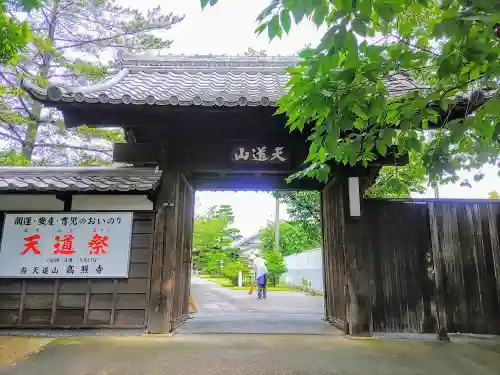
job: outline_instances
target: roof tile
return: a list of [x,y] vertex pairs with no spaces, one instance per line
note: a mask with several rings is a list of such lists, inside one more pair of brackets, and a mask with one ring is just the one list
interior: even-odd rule
[[156,189],[160,184],[161,172],[152,168],[94,167],[81,167],[77,168],[67,167],[1,167],[0,172],[0,192],[22,191],[27,192],[34,191],[39,192],[48,191],[88,192],[93,191],[150,191]]
[[[278,99],[286,93],[286,84],[289,78],[285,68],[297,65],[300,60],[296,57],[234,57],[196,56],[192,57],[178,56],[132,56],[119,61],[116,66],[121,69],[114,77],[103,83],[86,87],[52,86],[45,90],[23,81],[23,85],[34,98],[41,100],[50,101],[125,104],[136,104],[186,106],[192,105],[211,106],[275,106]],[[401,95],[416,87],[411,79],[401,74],[396,74],[386,82],[391,95]]]

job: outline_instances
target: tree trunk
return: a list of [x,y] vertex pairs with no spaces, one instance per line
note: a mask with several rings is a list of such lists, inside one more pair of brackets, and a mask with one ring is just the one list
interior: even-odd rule
[[[23,143],[22,153],[25,158],[31,162],[33,155],[40,125],[42,106],[39,102],[35,102],[32,107],[31,110],[35,123],[28,125],[25,139]],[[48,37],[52,45],[54,42],[55,32],[57,24],[57,15],[60,3],[60,0],[54,0],[50,16]],[[53,56],[52,52],[46,51],[42,51],[42,64],[40,67],[39,73],[40,77],[47,79]]]

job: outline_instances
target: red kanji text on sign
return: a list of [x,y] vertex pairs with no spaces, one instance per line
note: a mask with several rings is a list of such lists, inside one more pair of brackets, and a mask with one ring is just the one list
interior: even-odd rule
[[55,236],[55,241],[54,247],[53,254],[72,255],[76,252],[73,248],[73,244],[74,236],[71,234],[66,234],[62,239],[60,235]]
[[88,247],[92,250],[89,253],[93,255],[98,255],[105,254],[108,246],[109,246],[108,241],[108,236],[101,236],[100,234],[96,233],[95,233],[92,238],[88,243]]
[[35,246],[38,245],[38,240],[40,239],[40,235],[39,234],[35,234],[35,235],[28,236],[24,238],[25,243],[24,248],[24,250],[19,254],[23,255],[32,250],[35,254],[39,255],[41,254],[40,250]]

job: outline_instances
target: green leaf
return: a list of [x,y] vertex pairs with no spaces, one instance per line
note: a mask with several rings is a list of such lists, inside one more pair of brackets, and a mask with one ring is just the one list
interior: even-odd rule
[[418,139],[414,137],[411,137],[406,139],[406,146],[408,149],[412,149],[416,151],[421,151],[422,144],[421,143]]
[[338,25],[333,25],[335,26],[330,27],[327,31],[323,36],[317,48],[317,51],[330,50],[335,44],[335,37],[337,33],[338,29]]
[[304,18],[306,10],[301,1],[295,1],[294,5],[291,9],[291,11],[292,13],[296,24],[299,24],[302,20]]
[[331,1],[337,9],[341,10],[345,10],[348,11],[352,9],[353,1],[351,0],[331,0]]
[[341,71],[338,75],[337,79],[343,81],[347,84],[350,84],[355,79],[356,75],[356,70],[352,68],[350,69],[345,69]]
[[329,178],[329,167],[325,166],[324,167],[317,170],[317,177],[319,181],[323,182],[327,182]]
[[395,60],[400,58],[403,51],[403,47],[402,43],[395,43],[388,48],[388,52],[391,59]]
[[439,67],[438,72],[438,76],[441,80],[452,74],[459,74],[462,66],[462,58],[458,54],[454,53],[444,58]]
[[324,147],[320,147],[317,153],[317,160],[322,163],[325,162],[326,156],[326,151]]
[[378,153],[382,156],[385,156],[387,152],[387,147],[384,141],[382,140],[378,140],[376,143],[376,149]]
[[372,151],[374,147],[375,146],[373,142],[372,142],[369,141],[364,143],[364,147],[365,153],[368,153]]
[[394,177],[389,180],[389,186],[395,191],[401,190],[403,186],[403,185],[399,179],[395,177]]
[[210,0],[200,0],[202,9],[203,9],[208,5],[209,1]]
[[358,18],[355,18],[352,22],[352,29],[359,35],[365,37],[367,34],[367,27],[365,23],[366,22],[364,22]]
[[291,20],[290,13],[287,9],[283,9],[281,13],[281,24],[284,31],[288,34],[290,30],[291,26]]
[[263,10],[257,17],[257,22],[261,22],[265,19],[272,14],[273,10],[276,8],[277,4],[277,3],[273,1],[270,5]]
[[340,119],[339,124],[339,128],[342,130],[351,130],[353,126],[353,121],[348,118],[344,118],[344,117]]
[[373,5],[376,12],[382,20],[386,21],[387,22],[391,22],[394,18],[394,7],[393,9],[394,4],[384,2],[380,1],[376,1]]
[[352,31],[349,31],[345,33],[344,42],[344,48],[351,54],[357,54],[358,43],[356,38]]
[[355,114],[360,118],[365,120],[369,119],[369,117],[366,112],[361,109],[358,105],[352,105],[351,107],[351,111]]
[[322,25],[328,13],[328,7],[326,3],[322,0],[321,1],[321,5],[317,6],[314,11],[314,15],[313,18],[314,22],[318,27]]
[[273,16],[273,17],[269,23],[268,28],[268,35],[270,40],[272,40],[277,36],[281,34],[281,29],[279,17],[278,15]]
[[364,20],[369,21],[371,17],[372,11],[372,0],[359,0],[357,8],[359,12],[359,16],[363,18]]
[[336,49],[340,49],[344,48],[346,32],[346,30],[341,28],[338,31],[334,36],[334,46]]
[[393,139],[397,136],[397,132],[393,129],[388,129],[384,131],[382,139],[383,139],[383,141],[386,145],[390,145],[393,143]]
[[256,28],[254,32],[258,35],[260,35],[266,28],[267,26],[268,28],[268,23],[266,23],[268,22],[260,24],[257,28]]

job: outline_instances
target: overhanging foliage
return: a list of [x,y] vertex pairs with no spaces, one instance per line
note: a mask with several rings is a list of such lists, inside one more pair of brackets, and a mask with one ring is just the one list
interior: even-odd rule
[[[331,164],[364,165],[387,152],[389,148],[396,146],[399,153],[413,152],[422,153],[426,170],[432,181],[457,180],[456,170],[478,168],[486,163],[499,164],[500,146],[500,99],[497,90],[500,67],[500,3],[489,0],[329,0],[272,0],[258,17],[257,33],[267,32],[270,39],[283,36],[296,24],[308,19],[327,30],[318,46],[303,51],[301,65],[290,69],[289,93],[280,100],[278,112],[287,114],[290,130],[311,131],[311,145],[306,167],[294,177],[308,176],[328,180]],[[388,82],[397,76],[405,76],[413,86],[411,90],[389,95]],[[215,5],[217,0],[201,0],[202,6]],[[425,131],[434,128],[432,137]]]

